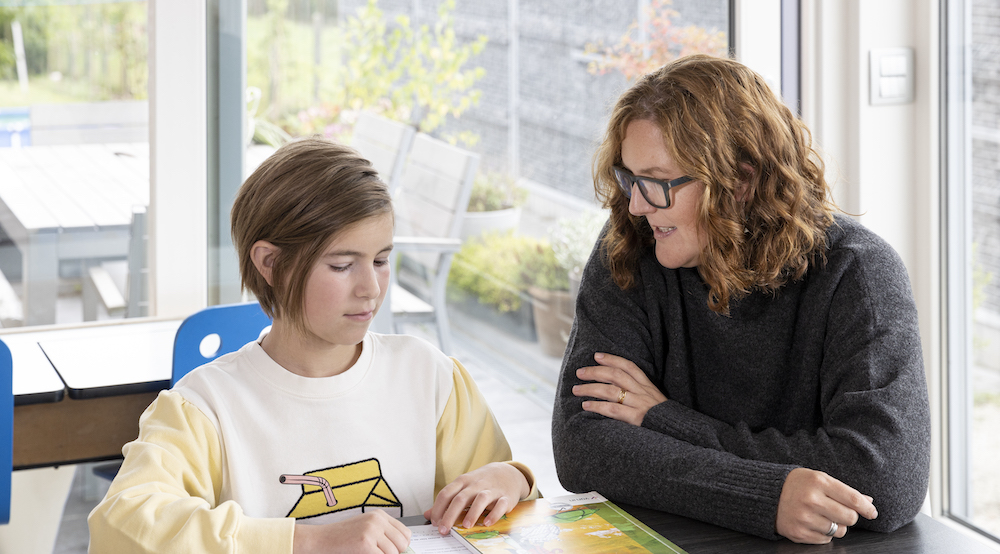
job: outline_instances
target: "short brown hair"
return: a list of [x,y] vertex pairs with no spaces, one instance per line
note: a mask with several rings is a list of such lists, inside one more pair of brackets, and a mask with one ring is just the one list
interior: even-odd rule
[[602,245],[614,281],[623,289],[633,286],[640,256],[655,243],[647,219],[629,214],[629,200],[618,188],[612,166],[621,164],[621,146],[629,123],[647,119],[662,130],[665,148],[685,174],[705,184],[697,219],[708,237],[697,268],[709,288],[709,308],[719,313],[728,313],[730,298],[740,298],[754,289],[773,292],[790,279],[800,279],[817,257],[823,258],[827,228],[833,221],[829,187],[825,180],[823,162],[812,146],[811,134],[772,91],[761,76],[735,60],[696,54],[678,59],[639,79],[617,102],[593,164],[596,195],[611,212],[609,228]]
[[[261,164],[247,179],[239,190],[231,211],[231,233],[239,259],[242,287],[256,296],[262,308],[269,316],[286,318],[296,327],[303,328],[305,284],[312,266],[330,242],[338,233],[368,218],[392,212],[391,200],[386,186],[379,178],[371,163],[349,147],[321,138],[308,138],[291,142],[281,147]],[[271,287],[254,265],[251,255],[252,246],[259,240],[268,241],[280,249],[274,260]]]

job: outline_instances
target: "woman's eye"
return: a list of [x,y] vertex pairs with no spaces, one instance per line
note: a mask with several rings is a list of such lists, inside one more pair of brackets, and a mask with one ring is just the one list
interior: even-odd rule
[[350,266],[351,265],[336,266],[338,265],[331,265],[329,266],[333,271],[338,272],[342,272],[347,270]]
[[386,259],[376,259],[374,262],[375,266],[379,267],[388,265],[390,260]]

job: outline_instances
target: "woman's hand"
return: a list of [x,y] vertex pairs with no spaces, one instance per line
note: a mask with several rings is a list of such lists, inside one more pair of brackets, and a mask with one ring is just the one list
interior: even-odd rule
[[579,368],[575,374],[582,380],[594,382],[573,386],[574,396],[595,398],[600,400],[584,401],[582,406],[584,410],[599,414],[640,427],[647,412],[650,408],[667,400],[666,396],[651,382],[643,371],[634,363],[621,357],[603,353],[595,353],[595,361],[601,365]]
[[[860,516],[870,520],[876,518],[878,514],[871,497],[864,495],[846,484],[822,472],[805,468],[795,468],[787,476],[779,499],[776,522],[776,532],[794,542],[812,544],[827,544],[834,538],[841,538],[847,533],[847,527],[856,524]],[[828,536],[829,531],[834,528],[833,523],[837,524],[835,533]]]
[[293,554],[325,553],[366,554],[398,554],[405,551],[410,541],[411,533],[403,524],[383,511],[377,509],[345,520],[323,525],[296,524],[293,539]]
[[467,528],[472,527],[486,509],[491,510],[484,520],[484,525],[491,526],[530,493],[530,487],[524,475],[516,468],[510,464],[495,462],[483,466],[460,476],[443,488],[438,494],[432,508],[424,513],[425,518],[439,528],[439,532],[443,535],[448,533],[465,508],[469,508],[463,519],[462,525]]

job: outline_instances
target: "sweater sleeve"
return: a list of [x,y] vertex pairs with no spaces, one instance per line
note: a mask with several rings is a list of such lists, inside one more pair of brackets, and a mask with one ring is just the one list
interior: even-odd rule
[[533,474],[529,468],[522,463],[513,461],[511,450],[499,425],[470,375],[461,363],[454,359],[453,387],[437,426],[437,466],[435,478],[435,498],[441,489],[453,480],[463,474],[492,462],[507,462],[519,470],[524,476],[530,487],[529,496],[521,500],[538,498],[538,492]]
[[99,552],[178,553],[196,552],[215,553],[292,553],[294,520],[289,518],[251,518],[233,501],[218,502],[222,483],[220,442],[215,428],[202,412],[176,392],[163,391],[141,416],[139,437],[123,447],[124,461],[105,498],[89,515],[90,550]]
[[695,444],[646,427],[640,427],[582,410],[582,399],[573,395],[571,387],[582,382],[574,375],[577,368],[594,365],[593,355],[596,351],[622,355],[634,362],[649,375],[653,374],[656,344],[648,324],[641,291],[621,291],[611,280],[600,260],[592,256],[582,280],[574,323],[556,391],[552,428],[554,456],[557,472],[563,487],[572,492],[596,491],[613,500],[673,513],[768,538],[778,538],[774,528],[777,503],[786,475],[796,466],[743,458],[732,453]]
[[854,264],[843,276],[833,296],[827,320],[819,387],[821,426],[813,432],[802,430],[786,436],[773,428],[753,431],[745,424],[730,425],[672,401],[651,408],[643,422],[643,426],[696,445],[746,458],[781,464],[791,464],[824,471],[873,498],[880,515],[874,521],[860,519],[858,526],[881,531],[891,531],[914,519],[924,500],[928,486],[930,441],[929,407],[915,309],[903,264],[891,256],[887,263],[876,259]]

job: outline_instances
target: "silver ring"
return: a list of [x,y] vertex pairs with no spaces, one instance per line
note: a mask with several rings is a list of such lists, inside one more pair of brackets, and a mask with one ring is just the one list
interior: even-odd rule
[[825,535],[831,537],[833,537],[837,532],[839,528],[839,525],[835,522],[831,522],[831,526],[829,530]]

